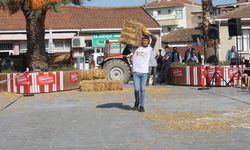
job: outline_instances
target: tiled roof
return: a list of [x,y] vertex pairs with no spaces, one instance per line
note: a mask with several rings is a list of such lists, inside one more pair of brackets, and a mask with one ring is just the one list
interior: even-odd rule
[[250,18],[250,4],[246,6],[235,10],[221,15],[216,18],[218,19],[222,19],[237,18]]
[[194,36],[200,35],[200,30],[198,29],[179,29],[174,31],[173,31],[166,35],[162,36],[162,42],[169,43],[186,42],[193,42],[194,40]]
[[[82,7],[68,6],[64,6],[62,12],[53,12],[51,11],[47,13],[46,20],[46,29],[52,28],[53,29],[101,29],[106,28],[104,29],[115,28],[121,28],[124,20],[127,19],[133,19],[138,21],[144,24],[149,28],[161,28],[159,24],[141,7]],[[0,10],[0,31],[11,30],[25,30],[25,19],[21,11],[14,14],[10,15],[8,11]]]
[[156,0],[150,3],[146,4],[146,7],[175,7],[184,6],[186,4],[195,4],[197,3],[192,3],[192,0],[160,0],[156,1]]

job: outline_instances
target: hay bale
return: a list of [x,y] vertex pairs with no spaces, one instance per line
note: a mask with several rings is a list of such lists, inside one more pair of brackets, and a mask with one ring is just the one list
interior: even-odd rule
[[51,56],[50,56],[49,60],[49,64],[61,64],[68,63],[70,58],[70,53],[65,53],[67,54],[54,54]]
[[105,70],[101,69],[94,69],[93,72],[93,78],[96,79],[105,79],[106,75]]
[[122,43],[126,45],[130,45],[135,47],[139,47],[141,44],[143,35],[143,31],[147,31],[145,30],[146,28],[144,24],[143,26],[143,24],[133,20],[125,20],[123,24],[121,35],[120,39],[118,40]]
[[91,70],[85,70],[81,71],[80,76],[82,81],[83,80],[93,80],[93,71]]
[[80,84],[80,90],[82,91],[89,92],[94,91],[94,82],[92,81],[88,81],[84,80],[86,81],[81,81]]
[[94,91],[106,91],[107,90],[106,83],[107,85],[107,80],[94,80]]
[[107,85],[107,90],[112,91],[123,90],[123,86],[122,81],[118,80],[110,80],[112,81],[108,81],[106,87]]

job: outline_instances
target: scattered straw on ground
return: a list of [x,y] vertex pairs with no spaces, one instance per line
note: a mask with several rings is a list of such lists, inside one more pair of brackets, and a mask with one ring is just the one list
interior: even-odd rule
[[170,88],[157,86],[149,86],[151,87],[147,87],[146,90],[146,94],[149,96],[157,98],[159,98],[157,97],[162,98],[163,96],[167,96],[166,95],[174,92],[174,90]]
[[6,101],[12,100],[20,96],[20,95],[12,93],[5,92],[1,92],[3,93],[0,93],[0,100],[8,100]]
[[219,113],[201,114],[196,114],[189,112],[178,112],[174,113],[160,112],[147,113],[145,114],[145,118],[150,120],[156,123],[157,128],[161,130],[171,130],[184,131],[189,132],[187,131],[196,132],[203,132],[212,133],[220,131],[230,130],[234,127],[242,128],[242,127],[246,128],[250,128],[250,109],[248,110],[240,111],[236,112],[232,112],[220,114]]

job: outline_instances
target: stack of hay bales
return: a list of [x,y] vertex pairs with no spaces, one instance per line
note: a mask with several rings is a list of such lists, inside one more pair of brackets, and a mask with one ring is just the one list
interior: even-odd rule
[[129,45],[135,47],[140,47],[141,45],[143,34],[145,32],[147,32],[147,30],[145,26],[141,23],[133,20],[125,20],[123,24],[121,35],[121,36],[119,40],[122,44]]
[[96,91],[107,91],[122,90],[123,88],[122,80],[121,82],[120,80],[114,81],[108,81],[106,78],[106,74],[104,70],[102,69],[95,69],[91,70],[87,70],[81,71],[81,75],[80,90],[83,91],[89,92]]

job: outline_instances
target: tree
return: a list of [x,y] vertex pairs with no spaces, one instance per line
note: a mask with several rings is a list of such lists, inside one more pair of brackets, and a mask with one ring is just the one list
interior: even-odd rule
[[[206,61],[209,57],[213,56],[217,57],[217,55],[215,49],[217,49],[219,43],[219,39],[210,39],[209,37],[209,33],[208,28],[209,24],[215,24],[215,19],[212,15],[213,11],[213,5],[212,0],[202,0],[202,15],[203,23],[202,21],[203,26],[203,30],[205,49],[205,59]],[[217,58],[216,60],[213,61],[217,61]]]
[[54,11],[60,11],[60,6],[63,5],[71,3],[78,5],[81,3],[81,0],[0,0],[0,6],[4,9],[9,10],[10,14],[13,14],[19,11],[23,11],[22,12],[25,17],[26,23],[27,44],[27,48],[26,61],[29,68],[33,70],[34,69],[39,69],[43,70],[47,68],[48,66],[48,58],[45,52],[45,23],[46,15],[47,11],[51,10]]

